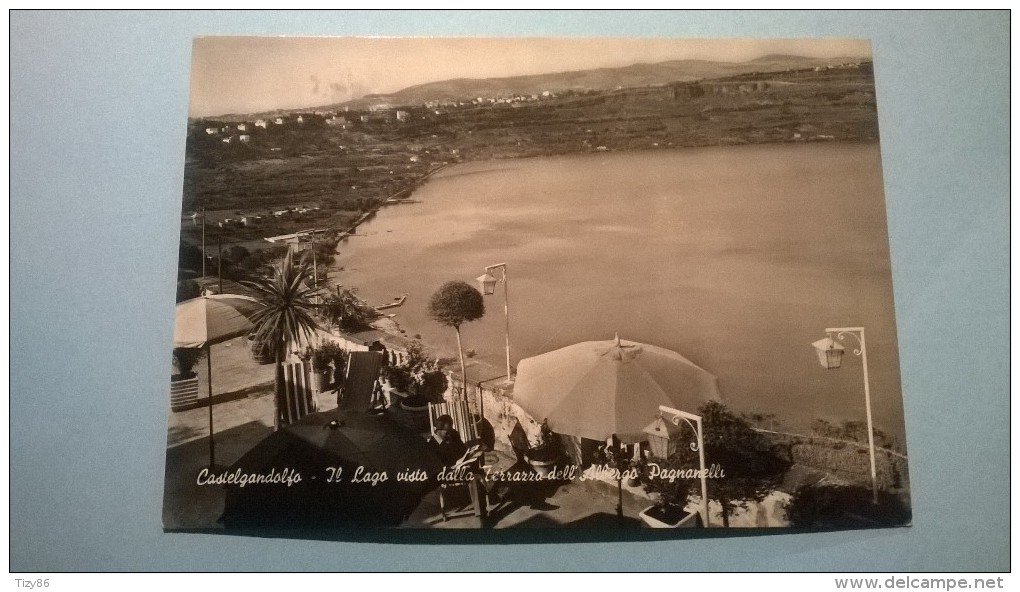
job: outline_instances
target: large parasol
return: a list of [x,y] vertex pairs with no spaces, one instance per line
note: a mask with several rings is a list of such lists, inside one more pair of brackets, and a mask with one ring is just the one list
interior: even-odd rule
[[352,526],[397,526],[417,507],[426,492],[436,484],[435,477],[443,466],[435,451],[421,436],[383,415],[374,415],[353,409],[314,413],[268,436],[227,470],[226,475],[287,475],[292,483],[252,483],[228,486],[222,521],[227,528],[262,527],[289,528],[340,528]]
[[583,342],[520,361],[514,389],[514,401],[538,421],[546,420],[550,429],[556,432],[603,441],[614,435],[624,444],[645,440],[642,430],[657,415],[660,404],[684,410],[695,410],[709,400],[721,400],[717,378],[676,352],[656,346],[621,340],[617,337],[613,340]]
[[[514,401],[536,420],[543,421],[555,432],[602,441],[613,437],[624,443],[638,442],[647,439],[642,430],[658,415],[660,405],[686,410],[696,410],[705,402],[720,399],[717,378],[676,352],[652,345],[622,341],[617,334],[614,340],[582,342],[520,361],[514,389]],[[617,516],[622,517],[622,480],[617,478],[618,494]]]
[[248,333],[254,326],[247,317],[262,308],[262,304],[251,297],[231,294],[208,294],[178,303],[175,310],[174,347],[207,349],[207,378],[209,398],[210,466],[215,464],[215,451],[213,421],[211,345],[225,341]]

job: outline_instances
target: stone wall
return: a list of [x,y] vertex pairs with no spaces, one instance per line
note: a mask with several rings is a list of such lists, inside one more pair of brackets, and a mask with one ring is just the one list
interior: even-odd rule
[[[867,444],[806,435],[787,434],[760,430],[769,435],[773,440],[789,447],[792,459],[795,463],[820,470],[838,477],[848,482],[871,486],[870,461]],[[876,476],[881,489],[897,490],[908,488],[908,479],[907,458],[897,453],[881,448],[875,449]]]
[[[510,443],[510,433],[519,422],[532,444],[537,443],[540,430],[539,424],[525,412],[512,399],[512,384],[507,384],[504,378],[488,381],[481,385],[469,383],[467,393],[469,406],[473,413],[480,413],[492,427],[495,434],[495,449],[513,455]],[[453,400],[460,395],[461,382],[459,378],[448,374],[449,387],[443,397],[448,400]]]

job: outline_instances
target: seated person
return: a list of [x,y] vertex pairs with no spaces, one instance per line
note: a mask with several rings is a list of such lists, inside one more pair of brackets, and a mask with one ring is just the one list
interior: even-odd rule
[[435,426],[432,434],[428,441],[435,449],[444,466],[450,467],[463,457],[467,449],[461,438],[460,434],[453,428],[453,418],[449,415],[442,415],[435,420]]
[[428,441],[429,445],[434,447],[445,468],[452,468],[456,467],[460,470],[466,469],[468,473],[466,478],[471,500],[475,515],[483,517],[487,516],[487,489],[481,469],[480,459],[483,453],[480,446],[476,445],[469,448],[464,444],[458,431],[454,429],[452,416],[444,414],[435,419],[433,432]]

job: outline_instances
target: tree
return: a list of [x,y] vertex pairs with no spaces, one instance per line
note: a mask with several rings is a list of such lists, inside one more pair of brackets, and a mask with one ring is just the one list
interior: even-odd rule
[[179,280],[177,284],[176,302],[179,303],[200,296],[202,291],[201,286],[193,279]]
[[190,270],[197,276],[202,269],[203,257],[202,250],[193,245],[182,243],[179,248],[179,279],[183,279],[183,271]]
[[798,489],[786,506],[787,515],[793,528],[855,528],[881,526],[906,525],[911,521],[911,511],[896,494],[885,491],[879,491],[879,504],[873,504],[871,488],[855,484],[847,485],[830,483],[824,484],[805,485]]
[[479,291],[464,281],[450,281],[441,286],[432,296],[428,304],[428,313],[431,318],[440,324],[454,328],[456,332],[461,370],[462,382],[462,389],[466,388],[466,369],[460,331],[461,324],[481,318],[485,314],[483,298]]
[[350,290],[344,289],[339,294],[326,297],[321,308],[323,316],[330,325],[340,330],[347,331],[359,331],[368,327],[368,321],[378,315],[376,311],[362,302]]
[[276,265],[272,278],[243,282],[254,291],[254,295],[264,306],[250,318],[255,327],[255,339],[268,348],[276,363],[274,427],[280,427],[283,392],[284,394],[283,362],[288,352],[295,347],[307,343],[319,327],[314,316],[315,304],[310,300],[316,291],[309,286],[311,282],[310,272],[307,266],[296,265],[289,251],[281,262]]
[[[760,502],[776,489],[792,463],[781,447],[774,444],[764,435],[754,430],[747,421],[733,414],[724,404],[709,400],[698,409],[703,421],[705,456],[706,466],[717,465],[723,470],[723,476],[709,481],[707,497],[720,503],[724,527],[729,527],[729,517],[736,509],[744,509],[751,503]],[[687,446],[681,446],[678,451],[666,461],[669,468],[687,469],[698,466],[698,454]],[[671,484],[685,497],[691,483],[683,478]],[[655,483],[656,490],[672,487],[666,483]]]

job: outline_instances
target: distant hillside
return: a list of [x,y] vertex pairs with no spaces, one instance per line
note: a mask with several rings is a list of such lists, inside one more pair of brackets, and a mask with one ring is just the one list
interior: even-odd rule
[[390,94],[369,95],[360,99],[328,107],[349,106],[353,108],[364,108],[373,104],[386,103],[396,105],[419,105],[429,101],[443,101],[485,97],[540,94],[545,91],[556,93],[568,90],[577,91],[637,87],[730,76],[755,72],[769,72],[818,67],[862,60],[863,58],[840,57],[834,58],[814,58],[786,55],[768,55],[746,62],[736,63],[699,60],[678,60],[649,64],[635,64],[630,66],[501,78],[477,79],[454,79],[412,86]]

